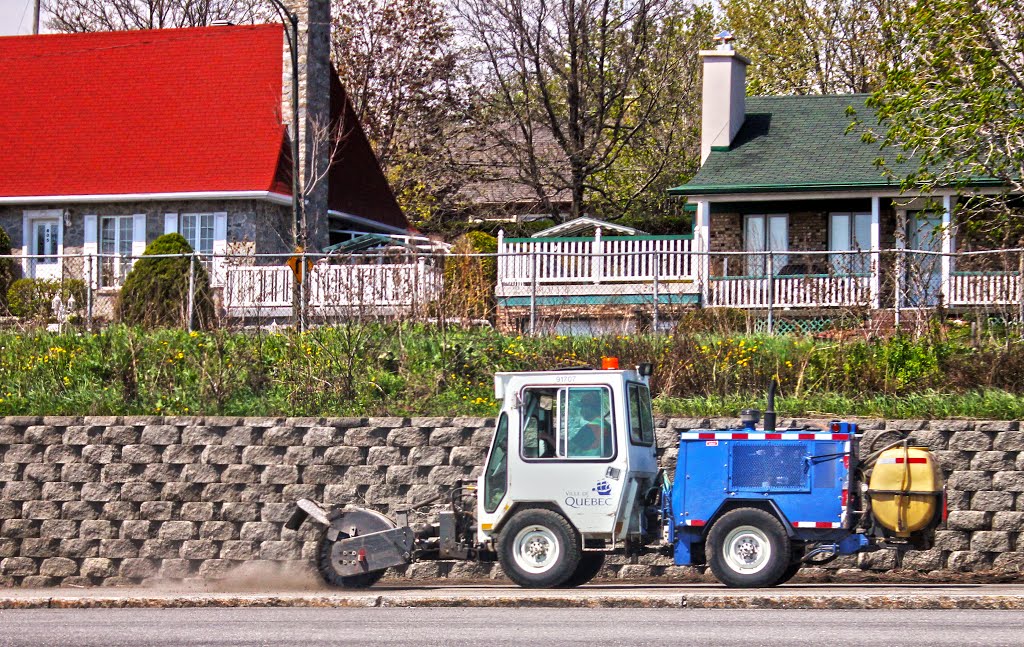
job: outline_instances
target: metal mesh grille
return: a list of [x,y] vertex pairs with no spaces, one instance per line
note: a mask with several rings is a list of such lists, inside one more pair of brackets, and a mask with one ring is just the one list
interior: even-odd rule
[[733,489],[753,489],[763,491],[801,490],[806,489],[808,477],[804,462],[805,448],[803,443],[781,445],[777,443],[745,443],[732,446],[732,466],[731,485]]

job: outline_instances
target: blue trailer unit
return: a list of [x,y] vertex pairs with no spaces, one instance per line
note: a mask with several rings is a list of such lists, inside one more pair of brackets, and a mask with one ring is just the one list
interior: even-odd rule
[[860,536],[850,542],[852,524],[847,514],[851,484],[851,465],[856,465],[854,436],[857,430],[855,423],[832,423],[827,431],[760,431],[752,428],[724,431],[690,431],[681,433],[675,476],[668,498],[669,531],[677,566],[702,562],[706,530],[727,512],[742,508],[752,508],[772,514],[782,524],[792,542],[842,543],[840,552],[855,552],[868,543]]

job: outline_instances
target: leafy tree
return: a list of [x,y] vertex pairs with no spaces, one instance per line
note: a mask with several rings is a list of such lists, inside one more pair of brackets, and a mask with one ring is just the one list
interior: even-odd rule
[[882,147],[896,149],[895,159],[910,162],[910,173],[898,173],[880,159],[879,163],[906,184],[928,192],[939,187],[962,186],[977,178],[993,178],[1002,183],[1008,193],[989,199],[972,198],[965,208],[987,209],[1006,204],[1009,193],[1024,193],[1024,46],[1024,3],[1020,0],[918,0],[908,10],[904,18],[889,31],[899,36],[890,46],[898,45],[905,54],[883,68],[884,82],[872,96],[871,103],[878,111],[879,127],[865,134],[865,138],[877,137]]
[[[533,189],[540,204],[558,221],[597,211],[614,218],[649,189],[664,180],[670,162],[692,153],[693,109],[698,77],[697,50],[709,33],[687,27],[704,23],[697,17],[704,15],[682,0],[460,0],[456,5],[464,32],[461,39],[471,45],[473,118],[483,135],[499,143],[503,160],[515,170],[519,182]],[[561,214],[553,197],[564,191],[571,196],[570,212]],[[610,179],[623,177],[620,172],[633,175],[615,188],[608,185]]]
[[892,50],[887,49],[887,22],[897,17],[908,0],[721,0],[722,22],[735,34],[738,47],[753,62],[748,79],[748,92],[753,95],[771,94],[834,94],[871,92],[878,85],[880,66]]
[[[148,328],[163,327],[182,327],[187,325],[191,256],[193,250],[183,236],[177,233],[161,235],[148,245],[142,258],[137,260],[126,278],[118,298],[117,311],[119,320],[131,325],[140,325]],[[202,328],[210,326],[214,323],[212,294],[209,276],[204,266],[195,261],[193,272],[193,309],[196,327]],[[161,255],[183,255],[175,257],[146,258]]]
[[450,146],[457,138],[460,129],[458,116],[464,103],[464,89],[457,84],[459,77],[459,51],[454,39],[455,33],[443,1],[437,0],[334,0],[332,42],[334,63],[353,103],[357,115],[373,145],[379,160],[403,208],[414,223],[429,220],[437,213],[452,210],[454,197],[461,183],[461,173],[451,161]]
[[134,29],[156,29],[204,26],[218,20],[229,20],[237,24],[258,22],[268,14],[261,0],[44,0],[44,6],[50,17],[47,26],[55,31],[72,32],[111,31]]

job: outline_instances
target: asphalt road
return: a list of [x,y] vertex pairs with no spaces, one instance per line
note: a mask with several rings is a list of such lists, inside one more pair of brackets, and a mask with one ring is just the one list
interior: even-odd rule
[[654,645],[742,646],[777,645],[794,646],[853,645],[897,647],[999,647],[1024,645],[1024,612],[977,610],[909,611],[883,610],[771,610],[476,608],[252,609],[49,609],[0,611],[0,646],[61,645],[118,647],[132,645],[342,645],[455,646]]

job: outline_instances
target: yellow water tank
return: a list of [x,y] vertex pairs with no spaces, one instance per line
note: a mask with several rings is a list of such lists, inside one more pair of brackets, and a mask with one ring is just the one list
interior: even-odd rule
[[901,537],[909,536],[912,532],[923,529],[931,523],[942,504],[943,480],[939,465],[929,450],[924,447],[894,447],[883,452],[875,464],[870,478],[868,491],[873,516],[879,524]]

